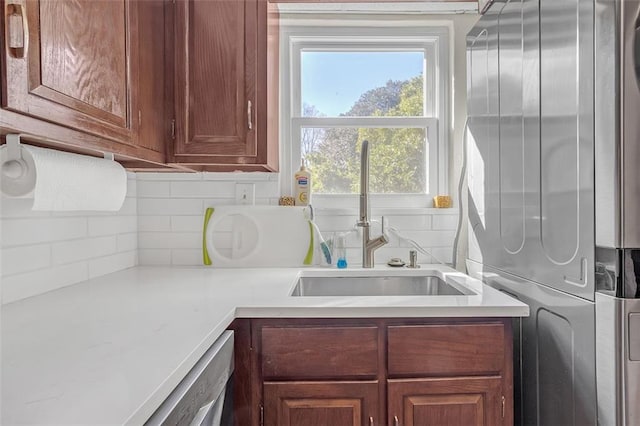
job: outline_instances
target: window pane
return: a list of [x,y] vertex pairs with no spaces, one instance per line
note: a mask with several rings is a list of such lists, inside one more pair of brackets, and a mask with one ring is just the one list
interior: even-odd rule
[[411,193],[415,194],[426,193],[427,187],[427,150],[426,129],[422,128],[302,128],[301,133],[301,153],[306,160],[312,175],[312,189],[313,193],[330,194],[359,193],[360,159],[360,151],[361,141],[368,140],[370,145],[370,192],[375,193]]
[[308,117],[319,116],[335,117],[342,116],[424,116],[424,84],[423,69],[425,60],[423,51],[363,52],[332,52],[302,51],[301,56],[301,82],[302,116]]

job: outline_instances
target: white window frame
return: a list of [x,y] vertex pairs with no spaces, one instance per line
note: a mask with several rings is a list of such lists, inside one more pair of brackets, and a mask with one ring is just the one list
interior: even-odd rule
[[[425,128],[428,147],[428,169],[427,194],[371,194],[371,203],[378,208],[431,208],[433,196],[448,194],[448,168],[449,62],[449,28],[442,26],[401,26],[367,27],[351,25],[348,19],[342,24],[336,25],[335,21],[329,26],[282,26],[280,33],[280,112],[281,168],[280,183],[282,194],[291,193],[293,173],[299,168],[301,153],[300,139],[302,127],[420,128]],[[356,49],[362,51],[424,50],[426,56],[435,59],[426,63],[424,73],[427,79],[425,83],[425,117],[301,117],[301,51],[351,51]],[[357,194],[314,194],[311,199],[314,206],[324,208],[342,208],[350,204],[357,205]]]

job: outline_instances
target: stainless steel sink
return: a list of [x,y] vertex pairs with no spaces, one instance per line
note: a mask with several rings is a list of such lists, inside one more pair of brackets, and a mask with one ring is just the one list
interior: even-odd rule
[[476,294],[469,290],[452,286],[436,276],[325,276],[321,277],[303,276],[298,281],[291,296],[413,296],[452,296],[471,295]]

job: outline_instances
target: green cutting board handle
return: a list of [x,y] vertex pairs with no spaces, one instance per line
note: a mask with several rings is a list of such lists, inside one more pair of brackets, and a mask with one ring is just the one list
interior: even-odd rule
[[212,215],[214,211],[214,208],[207,208],[205,212],[203,228],[202,246],[203,248],[203,261],[204,265],[212,265],[212,262],[208,252],[207,245],[206,237],[207,227]]
[[303,264],[306,265],[311,265],[313,260],[314,242],[314,234],[313,225],[311,221],[308,221],[308,223],[310,231],[310,242],[306,256],[304,259]]

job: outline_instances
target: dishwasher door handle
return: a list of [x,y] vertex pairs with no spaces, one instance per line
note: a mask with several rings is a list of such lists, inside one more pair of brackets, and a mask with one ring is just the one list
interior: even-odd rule
[[213,400],[200,408],[191,422],[189,426],[207,426],[212,425],[219,426],[222,414],[222,404],[219,402],[224,400],[224,392]]

